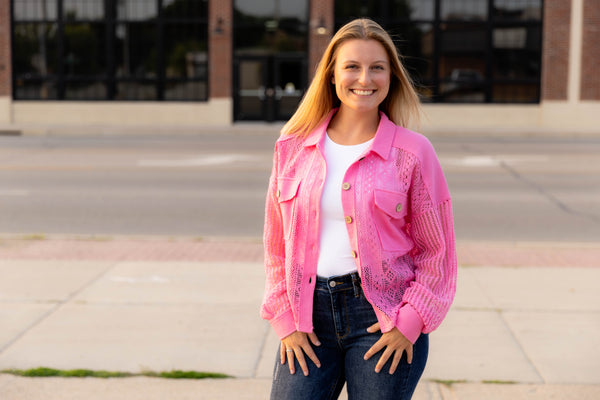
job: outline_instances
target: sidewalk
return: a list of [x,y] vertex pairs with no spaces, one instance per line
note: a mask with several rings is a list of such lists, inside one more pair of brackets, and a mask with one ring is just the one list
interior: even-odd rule
[[[144,377],[103,379],[87,378],[24,378],[0,373],[0,398],[4,400],[71,399],[268,399],[270,377],[278,341],[267,324],[257,316],[264,283],[261,243],[255,239],[193,239],[123,238],[79,240],[55,237],[42,240],[26,240],[4,236],[0,246],[0,370],[12,368],[25,369],[41,367],[139,372],[150,371],[188,370],[227,373],[235,378],[219,380],[174,380]],[[431,336],[430,361],[414,398],[418,400],[515,399],[600,399],[600,264],[600,246],[575,244],[497,243],[469,243],[459,243],[459,283],[456,300],[445,322]]]

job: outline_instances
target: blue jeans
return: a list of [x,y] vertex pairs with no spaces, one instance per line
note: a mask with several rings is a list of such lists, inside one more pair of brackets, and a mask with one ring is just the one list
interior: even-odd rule
[[371,305],[364,296],[358,274],[354,273],[340,277],[318,278],[314,296],[313,320],[314,330],[322,345],[312,347],[321,363],[321,368],[317,368],[311,360],[306,357],[309,372],[309,376],[304,376],[297,361],[294,375],[290,374],[288,364],[281,365],[278,350],[276,358],[271,395],[271,400],[330,400],[337,399],[346,382],[349,400],[387,399],[402,400],[410,399],[424,370],[428,354],[428,335],[422,334],[414,345],[412,363],[408,365],[405,353],[394,375],[388,373],[391,362],[391,357],[379,374],[374,372],[375,367],[383,350],[366,361],[363,358],[368,349],[381,337],[381,332],[368,333],[367,328],[378,321]]

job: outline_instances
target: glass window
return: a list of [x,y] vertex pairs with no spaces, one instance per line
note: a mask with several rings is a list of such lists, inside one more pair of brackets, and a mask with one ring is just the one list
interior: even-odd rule
[[422,24],[404,23],[396,25],[388,30],[393,38],[404,65],[414,81],[419,84],[431,81],[433,77],[433,24]]
[[522,21],[528,21],[530,20],[541,21],[542,13],[542,0],[494,0],[493,15],[495,19],[499,20]]
[[168,24],[165,28],[165,33],[164,37],[165,45],[166,74],[167,78],[206,78],[206,66],[208,62],[207,47],[207,32],[196,24]]
[[20,23],[13,25],[13,60],[15,73],[20,75],[35,76],[45,76],[57,73],[57,24],[35,23]]
[[23,79],[19,78],[15,80],[14,89],[16,99],[29,100],[54,100],[58,99],[58,94],[56,82],[52,80],[35,78],[33,79]]
[[541,51],[539,46],[541,33],[540,27],[525,26],[525,27],[498,28],[494,30],[493,35],[494,59],[494,78],[524,78],[535,79],[539,77],[541,72]]
[[441,20],[464,20],[469,21],[486,20],[488,15],[488,2],[484,0],[441,0]]
[[381,13],[379,1],[369,0],[348,0],[344,1],[335,1],[335,13],[336,17],[344,18],[349,20],[358,17],[369,17],[376,19]]
[[65,20],[96,20],[104,18],[104,2],[96,0],[64,0],[63,5],[63,14]]
[[156,23],[141,23],[134,22],[118,24],[116,30],[115,48],[116,70],[117,77],[156,78],[157,74],[157,46]]
[[57,0],[20,0],[16,1],[13,1],[13,8],[14,18],[16,21],[31,20],[39,21],[54,20],[57,18]]
[[79,24],[66,24],[64,27],[64,53],[63,62],[66,76],[81,75],[93,76],[106,74],[106,51],[105,44],[106,32],[104,24],[81,23]]
[[306,23],[308,20],[308,1],[304,0],[300,1],[296,0],[292,1],[270,0],[234,0],[234,11],[236,19],[240,22],[247,22],[252,21],[259,22],[264,19],[277,21],[283,19],[294,20],[301,23]]
[[65,100],[107,100],[107,91],[105,83],[102,81],[72,81],[70,80],[65,83],[65,94],[64,96]]
[[158,13],[158,5],[157,0],[119,0],[117,3],[117,18],[120,20],[124,20],[135,21],[152,19],[157,17]]
[[162,17],[166,19],[191,19],[206,18],[208,15],[208,0],[163,0],[162,11]]
[[434,19],[435,4],[435,0],[388,0],[387,5],[387,16],[394,18],[409,18],[413,20],[430,20]]

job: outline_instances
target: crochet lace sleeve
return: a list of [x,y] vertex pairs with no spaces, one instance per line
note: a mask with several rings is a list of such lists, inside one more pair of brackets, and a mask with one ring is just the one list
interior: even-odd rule
[[273,166],[266,198],[264,232],[263,238],[266,279],[264,295],[260,313],[262,318],[269,320],[279,337],[285,337],[295,330],[291,308],[287,295],[285,264],[285,246],[281,213],[277,199],[278,151],[276,146],[273,159]]
[[403,297],[402,307],[407,309],[409,313],[416,313],[423,323],[422,332],[428,333],[434,330],[439,326],[446,315],[454,298],[456,287],[457,264],[452,207],[447,185],[437,158],[429,160],[425,170],[422,163],[414,171],[411,193],[411,201],[412,215],[409,232],[415,244],[414,248],[411,254],[415,268],[415,279],[405,293]]

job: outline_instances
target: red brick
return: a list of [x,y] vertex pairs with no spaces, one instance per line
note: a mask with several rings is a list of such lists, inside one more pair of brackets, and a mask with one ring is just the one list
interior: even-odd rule
[[542,53],[542,73],[541,96],[542,100],[566,100],[568,92],[568,78],[570,31],[571,5],[571,0],[545,0],[544,5],[543,38]]
[[[308,71],[309,81],[313,78],[317,65],[334,33],[334,0],[323,0],[319,1],[310,1],[309,22],[309,60]],[[318,27],[325,26],[326,32],[323,34],[318,32]]]
[[10,0],[0,0],[0,96],[11,96],[12,91],[11,78],[11,59],[10,36],[11,38],[10,29]]
[[580,94],[581,100],[600,100],[600,75],[598,72],[598,67],[600,63],[600,0],[584,0],[582,35],[582,56],[581,79],[581,87]]
[[233,94],[232,91],[232,68],[233,62],[232,57],[233,29],[232,31],[233,5],[233,0],[209,0],[209,98],[231,98]]

